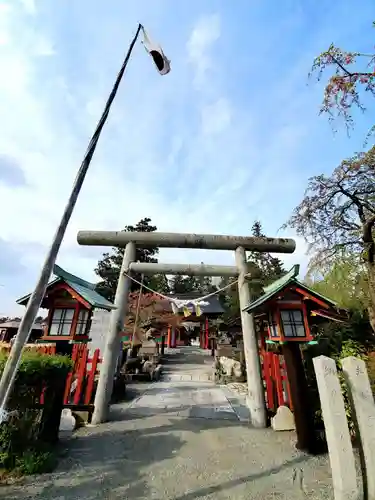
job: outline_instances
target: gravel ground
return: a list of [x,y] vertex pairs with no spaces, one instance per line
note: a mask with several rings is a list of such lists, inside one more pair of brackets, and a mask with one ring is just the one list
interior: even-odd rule
[[0,497],[9,500],[43,499],[47,500],[146,499],[192,500],[199,499],[261,499],[333,499],[329,464],[326,456],[311,457],[294,450],[294,433],[276,433],[271,430],[255,430],[240,419],[232,401],[225,397],[225,391],[211,383],[190,382],[185,383],[164,382],[139,386],[137,396],[131,403],[114,405],[112,415],[114,421],[95,427],[87,427],[78,431],[73,438],[63,443],[62,458],[56,473],[26,479],[22,484],[0,488]]
[[[47,499],[85,500],[98,499],[171,499],[175,500],[216,499],[298,499],[307,498],[322,499],[333,498],[326,457],[309,457],[295,451],[292,444],[293,436],[289,434],[277,434],[270,431],[258,431],[238,422],[179,417],[171,415],[155,415],[142,418],[131,417],[127,420],[106,424],[100,427],[83,429],[68,444],[65,455],[56,473],[31,479],[19,486],[5,487],[0,490],[3,499],[25,500],[30,498]],[[303,471],[303,486],[306,494],[301,490],[299,481],[292,481],[295,469]]]

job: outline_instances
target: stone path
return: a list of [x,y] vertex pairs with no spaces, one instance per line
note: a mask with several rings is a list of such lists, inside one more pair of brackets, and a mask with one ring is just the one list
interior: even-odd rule
[[[211,381],[213,378],[213,359],[206,351],[196,347],[186,347],[184,348],[174,349],[171,364],[166,364],[163,368],[163,380],[175,382],[184,381],[195,381],[199,382],[206,381]],[[187,357],[189,358],[188,363],[187,362]]]
[[233,382],[235,383],[231,383],[227,384],[227,388],[229,389],[240,396],[246,396],[247,392],[247,383]]
[[173,380],[163,381],[152,385],[139,397],[127,405],[117,405],[114,409],[117,413],[130,416],[139,417],[154,415],[163,415],[184,418],[199,418],[249,421],[249,410],[242,404],[231,394],[226,395],[226,391],[209,382],[193,381],[188,382],[182,381],[177,383]]
[[[134,387],[139,393],[130,403],[114,405],[112,413],[113,421],[100,426],[81,429],[65,446],[64,455],[56,473],[27,479],[22,485],[0,488],[0,498],[11,500],[41,499],[50,500],[138,499],[173,500],[256,499],[263,500],[286,499],[291,500],[332,498],[330,472],[327,457],[310,457],[296,451],[293,445],[294,433],[276,433],[271,430],[254,430],[246,421],[247,411],[229,389],[217,387],[212,383],[193,380],[179,382],[168,380],[148,385],[140,384]],[[175,363],[166,364],[168,374],[184,373],[185,369],[198,374],[197,364],[203,372],[212,363],[212,359],[196,353],[190,348],[186,350],[188,365],[176,354]]]

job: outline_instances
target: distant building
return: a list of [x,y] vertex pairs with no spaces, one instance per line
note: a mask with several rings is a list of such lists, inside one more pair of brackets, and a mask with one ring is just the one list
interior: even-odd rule
[[[187,309],[189,310],[190,314],[179,328],[171,328],[168,335],[168,346],[173,347],[179,345],[187,345],[193,340],[199,339],[199,345],[204,348],[209,348],[209,320],[217,318],[225,312],[220,302],[218,295],[212,295],[204,300],[205,305],[200,306],[201,313],[198,317],[193,305],[189,305]],[[183,300],[197,300],[205,294],[198,292],[192,292],[183,294],[169,294],[168,297]],[[178,313],[184,317],[184,311]],[[167,306],[171,309],[170,302]]]
[[[0,342],[9,342],[17,333],[21,320],[17,319],[18,320],[12,320],[4,322],[0,324]],[[37,323],[37,321],[34,325],[29,338],[29,343],[32,343],[39,339],[43,336],[45,327],[45,323]]]

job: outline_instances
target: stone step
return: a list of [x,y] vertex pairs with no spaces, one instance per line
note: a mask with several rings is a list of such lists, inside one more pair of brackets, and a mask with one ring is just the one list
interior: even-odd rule
[[206,373],[196,374],[173,374],[164,373],[161,378],[161,381],[168,381],[179,382],[192,381],[196,382],[209,381],[213,381],[215,377],[211,374]]

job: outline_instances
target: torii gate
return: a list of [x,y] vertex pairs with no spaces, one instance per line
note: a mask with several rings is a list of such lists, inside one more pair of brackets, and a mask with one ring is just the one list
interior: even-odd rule
[[[110,400],[120,347],[120,335],[127,312],[131,281],[127,274],[134,272],[146,274],[173,274],[219,276],[238,276],[238,286],[248,390],[247,402],[253,427],[265,428],[267,420],[264,398],[264,390],[258,351],[258,346],[253,317],[250,313],[244,312],[244,308],[251,302],[250,292],[246,282],[249,275],[245,251],[293,253],[295,249],[295,241],[291,239],[250,237],[244,236],[209,235],[151,232],[99,231],[79,231],[76,239],[80,245],[125,247],[124,255],[114,302],[116,309],[112,310],[109,329],[106,340],[95,399],[92,423],[96,425],[107,420]],[[236,266],[214,266],[147,263],[135,262],[136,247],[157,247],[226,250],[235,251]]]

